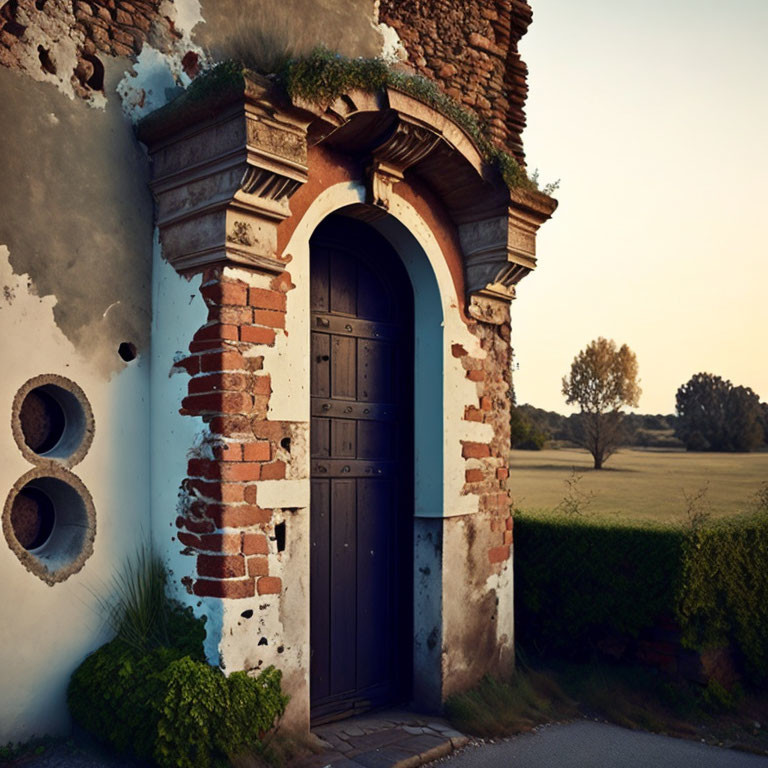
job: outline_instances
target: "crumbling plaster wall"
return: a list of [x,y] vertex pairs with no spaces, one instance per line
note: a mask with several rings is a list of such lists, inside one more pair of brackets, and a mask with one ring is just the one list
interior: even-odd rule
[[0,393],[5,428],[0,434],[0,485],[3,503],[13,484],[32,467],[22,456],[10,432],[10,412],[15,393],[29,379],[43,372],[57,374],[75,381],[82,388],[93,410],[95,423],[94,440],[84,459],[71,469],[90,492],[96,511],[94,550],[80,571],[52,587],[25,569],[3,539],[0,549],[0,579],[3,589],[0,611],[0,670],[3,694],[0,698],[0,742],[23,740],[35,734],[63,732],[69,727],[64,698],[69,675],[84,656],[105,640],[104,618],[95,595],[107,594],[114,571],[134,552],[136,540],[149,534],[149,465],[146,449],[150,424],[147,411],[149,362],[144,354],[127,365],[118,358],[116,346],[111,350],[122,370],[107,380],[99,366],[77,349],[60,328],[55,318],[56,296],[43,294],[30,275],[14,273],[9,248],[0,244],[0,355],[4,362]]

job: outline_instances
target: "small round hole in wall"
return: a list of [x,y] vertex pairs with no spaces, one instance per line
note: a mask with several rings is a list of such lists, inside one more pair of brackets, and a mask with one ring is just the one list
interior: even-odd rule
[[130,362],[136,359],[138,353],[136,345],[130,342],[122,342],[118,348],[118,353],[122,360],[126,362]]
[[43,375],[30,380],[17,392],[12,409],[12,426],[14,437],[24,457],[32,463],[38,464],[43,460],[52,460],[71,467],[82,459],[90,446],[93,435],[93,415],[89,404],[82,390],[73,382],[63,377],[54,375]]
[[6,501],[3,513],[3,531],[9,546],[26,568],[50,585],[62,581],[80,569],[92,552],[95,533],[95,513],[89,492],[76,476],[57,466],[36,468],[22,477],[14,486]]

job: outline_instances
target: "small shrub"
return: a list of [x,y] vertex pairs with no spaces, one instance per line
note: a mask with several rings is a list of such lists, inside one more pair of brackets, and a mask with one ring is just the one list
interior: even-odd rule
[[207,768],[226,764],[230,757],[256,745],[283,713],[288,699],[280,690],[281,673],[270,666],[255,679],[240,671],[226,677],[219,669],[181,654],[178,649],[158,648],[144,654],[117,639],[92,653],[75,672],[68,688],[68,703],[74,720],[85,730],[122,753],[132,754],[144,760],[153,760],[162,768]]
[[228,765],[232,756],[259,747],[260,740],[284,712],[288,699],[281,691],[281,672],[269,666],[255,679],[240,671],[226,677],[220,669],[206,664],[203,652],[204,622],[194,616],[192,610],[169,598],[165,591],[167,574],[161,560],[149,547],[143,547],[116,579],[111,600],[100,599],[116,635],[114,639],[87,657],[72,675],[66,696],[73,719],[85,730],[122,753],[132,754],[144,760],[153,760],[162,768],[209,768]]

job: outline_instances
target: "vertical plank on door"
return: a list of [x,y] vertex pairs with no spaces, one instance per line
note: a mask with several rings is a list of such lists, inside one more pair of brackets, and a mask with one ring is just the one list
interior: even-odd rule
[[332,479],[331,484],[331,505],[332,509],[330,537],[331,570],[330,589],[330,630],[333,641],[331,649],[331,694],[339,694],[356,689],[356,638],[357,634],[356,595],[356,550],[357,546],[356,517],[356,481],[352,479]]
[[357,668],[358,686],[362,688],[390,680],[392,676],[392,662],[394,650],[390,641],[393,617],[392,612],[391,576],[392,568],[390,545],[393,533],[391,481],[384,479],[359,479],[357,490],[358,525],[357,536],[357,606],[358,622],[357,645]]
[[311,564],[310,575],[310,625],[312,629],[312,653],[310,661],[313,696],[322,697],[328,696],[330,692],[331,664],[331,630],[328,620],[328,609],[331,585],[331,568],[328,545],[330,533],[330,480],[312,479],[311,484],[310,525]]

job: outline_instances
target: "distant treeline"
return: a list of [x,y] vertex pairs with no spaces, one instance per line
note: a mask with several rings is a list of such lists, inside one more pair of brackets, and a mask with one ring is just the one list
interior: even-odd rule
[[[579,427],[580,413],[568,416],[524,404],[513,408],[511,423],[512,448],[538,450],[553,442],[563,445],[576,444]],[[684,448],[683,443],[674,436],[677,420],[675,414],[661,415],[624,414],[622,445],[661,448]]]
[[[513,448],[527,450],[540,450],[549,445],[570,446],[580,445],[579,437],[581,414],[566,415],[524,404],[512,408],[511,420],[511,442]],[[674,414],[630,414],[623,414],[621,446],[628,446],[669,449],[708,450],[679,438],[686,436],[680,417]],[[751,446],[734,450],[761,450],[768,447],[768,405],[762,402],[762,442],[755,440]],[[712,446],[712,450],[729,450],[729,448]],[[738,424],[740,420],[736,419],[732,422]]]

